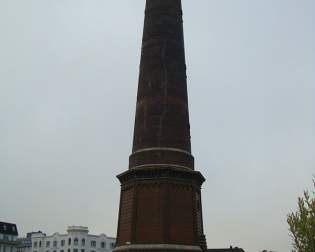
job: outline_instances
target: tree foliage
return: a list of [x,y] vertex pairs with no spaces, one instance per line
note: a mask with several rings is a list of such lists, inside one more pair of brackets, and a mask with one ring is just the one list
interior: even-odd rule
[[[293,242],[294,251],[301,252],[315,252],[315,201],[314,192],[312,193],[305,191],[303,197],[298,197],[298,210],[288,215],[287,220],[292,238]],[[315,181],[314,186],[315,188]]]

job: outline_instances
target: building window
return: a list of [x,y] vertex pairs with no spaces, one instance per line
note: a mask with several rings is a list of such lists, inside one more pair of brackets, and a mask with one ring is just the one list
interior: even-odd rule
[[50,241],[46,241],[46,247],[50,247]]
[[65,244],[65,240],[61,240],[61,246],[63,247]]
[[68,249],[68,252],[70,252],[70,249]]
[[110,243],[110,248],[113,249],[115,248],[115,243],[113,242]]
[[85,246],[85,241],[84,237],[81,241],[81,245],[84,246]]
[[3,239],[5,240],[9,240],[9,236],[7,235],[3,235]]
[[15,232],[16,231],[15,226],[12,226],[12,231]]
[[6,231],[7,230],[7,226],[5,225],[3,225],[3,230]]
[[106,243],[105,242],[101,242],[101,248],[105,248],[106,247]]
[[57,241],[53,241],[53,247],[57,247]]
[[91,241],[91,247],[96,247],[96,241]]
[[77,247],[78,243],[78,238],[74,238],[74,245],[76,245]]
[[39,246],[41,249],[42,244],[41,240],[40,242],[39,240]]
[[74,249],[73,252],[78,252],[78,249]]
[[68,241],[68,245],[71,245],[71,238],[69,238]]
[[38,246],[37,242],[34,242],[33,245],[34,248],[37,248],[37,244]]
[[64,252],[64,250],[60,250],[60,252]]
[[46,252],[50,252],[48,249]]
[[85,249],[81,249],[81,252],[85,252]]

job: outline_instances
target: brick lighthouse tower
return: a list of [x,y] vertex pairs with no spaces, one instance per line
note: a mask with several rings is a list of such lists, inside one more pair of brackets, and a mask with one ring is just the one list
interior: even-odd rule
[[121,183],[121,189],[116,251],[126,251],[145,252],[154,251],[158,252],[179,251],[189,252],[206,250],[206,244],[203,227],[201,200],[201,185],[205,180],[201,173],[194,170],[194,159],[191,153],[190,130],[188,106],[184,44],[181,0],[146,0],[146,6],[139,79],[132,153],[129,158],[129,170],[117,176]]

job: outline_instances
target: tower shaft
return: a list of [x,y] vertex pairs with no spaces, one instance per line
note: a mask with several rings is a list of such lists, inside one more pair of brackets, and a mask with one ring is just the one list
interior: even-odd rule
[[162,1],[156,0],[147,0],[146,7],[142,46],[137,101],[133,145],[133,153],[130,157],[130,168],[136,167],[148,164],[174,164],[193,169],[194,161],[191,154],[190,131],[187,93],[186,72],[183,32],[181,0]]
[[201,199],[201,186],[205,179],[200,172],[194,170],[194,160],[191,154],[190,131],[188,105],[184,43],[181,0],[147,0],[146,5],[139,78],[133,144],[132,153],[129,158],[129,170],[117,176],[121,183],[121,190],[116,251],[165,251],[200,251],[206,247],[203,231]]

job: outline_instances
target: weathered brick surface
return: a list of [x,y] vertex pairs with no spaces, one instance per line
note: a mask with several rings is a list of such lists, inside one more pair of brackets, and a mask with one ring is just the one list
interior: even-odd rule
[[143,184],[138,186],[138,191],[137,196],[138,203],[136,209],[137,213],[136,224],[135,233],[136,231],[135,243],[164,243],[164,230],[165,222],[164,224],[165,212],[165,190],[162,185],[151,183],[153,184]]
[[194,217],[195,219],[194,211],[194,207],[193,192],[192,188],[184,185],[176,186],[172,185],[170,192],[169,222],[170,234],[170,242],[178,244],[198,244],[198,237],[196,237],[196,231],[194,228]]
[[185,150],[190,152],[190,131],[188,107],[185,58],[183,34],[181,4],[181,0],[164,1],[148,0],[147,2],[143,36],[143,44],[141,58],[135,123],[133,147],[133,152],[143,148],[156,147],[171,147]]
[[134,198],[134,189],[135,188],[131,187],[130,188],[121,192],[120,214],[119,219],[119,241],[121,244],[125,244],[126,242],[131,241],[132,227],[132,221]]

